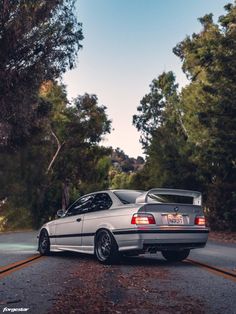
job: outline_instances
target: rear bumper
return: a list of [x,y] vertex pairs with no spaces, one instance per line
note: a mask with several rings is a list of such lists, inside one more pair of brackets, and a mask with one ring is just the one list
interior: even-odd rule
[[117,242],[119,247],[119,251],[137,250],[144,251],[155,251],[183,249],[188,249],[199,248],[204,247],[207,241],[209,232],[208,228],[180,229],[181,228],[144,229],[139,228],[135,229],[126,229],[114,230],[113,233]]

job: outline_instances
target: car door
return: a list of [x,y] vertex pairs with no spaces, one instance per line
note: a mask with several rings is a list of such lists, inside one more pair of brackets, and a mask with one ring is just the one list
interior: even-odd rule
[[65,247],[77,249],[81,246],[82,237],[82,227],[83,223],[84,213],[89,210],[90,206],[91,206],[94,195],[89,195],[80,198],[74,203],[69,207],[64,216],[59,219],[56,224],[55,231],[56,245],[61,247]]
[[94,236],[101,222],[106,222],[105,219],[106,213],[107,215],[107,211],[112,205],[112,201],[108,193],[103,192],[101,193],[96,193],[93,200],[91,205],[88,211],[84,214],[82,236],[82,247],[84,252],[88,252],[89,253],[93,252],[94,242]]

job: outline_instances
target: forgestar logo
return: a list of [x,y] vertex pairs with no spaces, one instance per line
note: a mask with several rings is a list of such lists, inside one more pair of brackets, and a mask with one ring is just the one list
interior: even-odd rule
[[26,312],[30,309],[28,308],[9,308],[5,307],[4,309],[3,307],[3,312],[12,312],[10,313],[17,312]]

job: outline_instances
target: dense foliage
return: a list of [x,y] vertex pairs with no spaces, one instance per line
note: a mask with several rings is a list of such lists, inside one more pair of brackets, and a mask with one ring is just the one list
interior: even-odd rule
[[121,188],[123,189],[132,187],[132,181],[136,173],[142,169],[144,165],[144,160],[140,155],[136,158],[131,157],[131,158],[127,155],[121,149],[117,148],[112,150],[111,159],[111,165],[109,171],[109,187],[112,188],[116,189]]
[[143,170],[134,179],[133,185],[143,184],[145,188],[156,186],[162,186],[176,188],[189,188],[201,190],[204,194],[205,207],[211,227],[217,229],[228,229],[235,230],[236,225],[236,93],[236,5],[230,4],[225,6],[226,14],[220,17],[218,23],[214,23],[212,13],[199,19],[202,25],[201,32],[188,37],[177,45],[174,49],[174,53],[181,59],[184,71],[190,82],[179,94],[173,72],[164,73],[154,80],[150,86],[150,93],[144,96],[138,108],[138,114],[134,116],[133,122],[142,135],[141,141],[147,154],[147,162]]
[[40,123],[40,119],[46,112],[45,105],[37,94],[42,81],[56,79],[69,68],[74,67],[78,50],[81,46],[80,42],[83,38],[81,27],[74,14],[74,0],[52,0],[48,1],[44,0],[37,1],[27,0],[0,0],[0,7],[0,109],[0,143],[6,144],[13,147],[20,146],[33,134],[41,131]]
[[74,0],[43,0],[39,1],[23,0],[1,0],[0,5],[0,207],[0,228],[4,223],[15,228],[28,226],[32,223],[36,228],[44,221],[54,217],[56,209],[61,208],[65,209],[69,203],[81,194],[100,189],[113,188],[127,188],[148,189],[154,187],[162,187],[195,189],[203,192],[205,209],[210,226],[214,229],[236,230],[236,53],[236,4],[225,5],[226,12],[215,24],[211,13],[199,19],[203,29],[198,33],[187,37],[174,48],[174,53],[181,59],[183,70],[189,80],[189,84],[180,91],[173,72],[164,72],[152,81],[149,93],[143,97],[133,118],[133,123],[141,133],[141,140],[146,156],[146,163],[140,156],[136,159],[130,158],[120,149],[105,148],[99,145],[104,135],[110,132],[111,122],[107,116],[105,106],[99,105],[96,95],[86,94],[78,97],[69,104],[65,86],[58,80],[68,68],[73,68],[83,38],[81,26],[74,14]]
[[33,224],[37,226],[50,217],[54,217],[56,209],[61,208],[65,208],[80,194],[108,187],[108,171],[110,164],[105,158],[110,154],[110,150],[97,145],[100,141],[103,135],[110,131],[110,121],[107,117],[106,112],[106,107],[98,105],[98,101],[96,96],[86,94],[75,99],[71,106],[67,105],[66,93],[64,87],[54,82],[47,82],[41,87],[40,96],[44,101],[51,105],[50,115],[43,122],[42,131],[38,135],[33,137],[20,149],[15,152],[9,151],[0,154],[0,168],[1,170],[0,181],[2,187],[0,197],[2,199],[7,199],[7,203],[10,208],[14,207],[16,211],[22,208],[28,209],[31,214]]
[[65,87],[57,81],[65,71],[74,67],[83,36],[81,26],[75,15],[74,0],[52,0],[48,1],[14,0],[2,0],[0,4],[0,154],[0,219],[11,227],[24,227],[31,224],[37,226],[49,218],[54,216],[57,208],[66,208],[71,201],[81,193],[108,186],[108,171],[111,163],[107,158],[111,150],[98,146],[104,134],[110,131],[110,121],[106,114],[106,107],[99,105],[97,96],[86,94],[78,97],[69,105]]

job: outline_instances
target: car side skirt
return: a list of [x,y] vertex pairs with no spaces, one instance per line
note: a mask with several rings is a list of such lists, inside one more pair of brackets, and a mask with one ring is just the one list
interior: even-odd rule
[[[111,231],[116,239],[120,252],[138,250],[144,252],[150,252],[166,250],[185,249],[191,249],[204,247],[207,241],[209,230],[206,228],[202,229],[134,229],[117,229]],[[94,246],[83,246],[51,245],[51,251],[66,251],[66,250],[84,253],[93,254],[94,252]],[[73,234],[50,235],[51,239],[61,238],[82,237],[90,237],[94,239],[95,233],[77,233]]]

